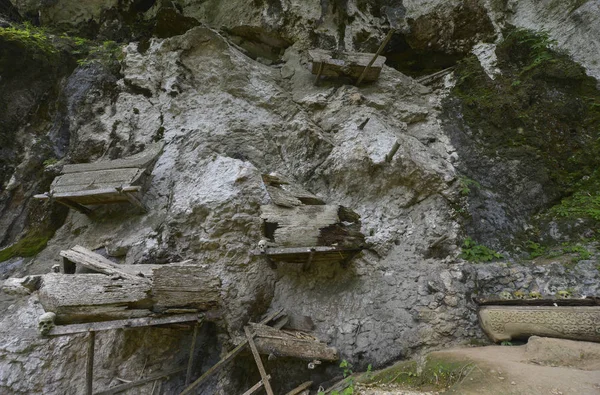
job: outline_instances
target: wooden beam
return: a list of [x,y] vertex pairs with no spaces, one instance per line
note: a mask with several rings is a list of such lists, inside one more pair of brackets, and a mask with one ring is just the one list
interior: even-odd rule
[[57,202],[68,207],[73,209],[91,218],[94,218],[94,214],[92,210],[70,199],[64,198],[59,198],[61,199],[56,199]]
[[148,211],[147,207],[143,204],[143,202],[134,194],[137,192],[123,192],[123,194],[128,201],[133,205],[137,207],[142,213],[147,213]]
[[75,264],[79,264],[95,271],[111,276],[116,275],[134,281],[138,281],[150,283],[150,280],[146,278],[133,275],[119,269],[119,265],[96,253],[95,253],[88,249],[78,245],[77,245],[72,248],[73,249],[60,251],[60,256],[67,259]]
[[[34,198],[41,199],[64,199],[98,195],[111,194],[119,194],[119,190],[117,188],[102,188],[100,189],[94,189],[90,190],[69,192],[55,193],[49,193],[47,192],[43,194],[34,195]],[[139,192],[142,188],[139,186],[123,186],[120,190],[122,193],[129,192]]]
[[254,358],[256,364],[259,370],[260,376],[261,374],[263,384],[265,388],[267,395],[274,395],[273,391],[270,384],[269,380],[260,356],[253,339],[253,335],[248,327],[245,327],[244,329],[246,337]]
[[311,247],[309,255],[306,262],[303,264],[302,271],[306,272],[309,268],[314,256],[315,250],[316,249],[312,248]]
[[138,386],[154,381],[178,374],[186,370],[185,368],[177,368],[179,369],[172,370],[165,373],[161,373],[157,375],[131,382],[120,385],[115,386],[111,388],[95,393],[94,395],[113,395]]
[[397,152],[400,146],[399,142],[397,140],[393,145],[391,149],[387,155],[386,153],[385,160],[385,161],[389,163]]
[[357,81],[356,86],[360,85],[360,84],[364,78],[368,70],[373,64],[384,49],[387,44],[395,31],[395,29],[390,29],[384,40],[371,60],[368,64],[364,69],[359,78]]
[[188,386],[191,380],[192,369],[194,358],[194,354],[198,330],[201,324],[201,321],[199,320],[194,327],[193,335],[189,353],[188,362],[185,385]]
[[[248,341],[244,340],[217,363],[208,370],[200,377],[182,391],[179,395],[185,395],[190,394],[192,390],[205,381],[220,368],[229,362],[237,355],[248,345]],[[283,309],[280,309],[270,314],[264,319],[259,323],[266,324],[280,315],[283,311]]]
[[196,314],[186,314],[162,317],[152,317],[134,318],[130,319],[99,322],[79,324],[65,325],[59,325],[54,327],[47,336],[56,336],[99,331],[117,329],[141,327],[197,321],[202,319],[203,315],[195,313]]
[[316,86],[319,82],[319,80],[323,71],[324,67],[324,62],[320,62],[319,65],[318,71],[315,80],[315,84]]
[[[258,390],[263,387],[263,381],[261,380],[248,390],[241,395],[251,395],[255,393]],[[271,376],[269,375],[268,374],[267,379],[270,380]]]
[[299,386],[287,393],[286,395],[297,395],[303,391],[309,388],[313,383],[313,381],[308,381],[303,383]]
[[165,144],[162,142],[158,142],[147,145],[144,151],[125,158],[101,161],[92,163],[70,164],[64,165],[62,171],[63,174],[72,173],[114,169],[119,168],[145,168],[150,166],[157,158],[161,153]]
[[93,395],[93,368],[94,362],[95,340],[95,331],[90,331],[88,339],[87,358],[86,369],[86,395]]

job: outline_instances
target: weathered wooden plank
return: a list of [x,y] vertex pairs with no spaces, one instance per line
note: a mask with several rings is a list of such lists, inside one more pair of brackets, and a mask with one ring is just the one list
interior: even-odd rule
[[56,201],[64,205],[92,218],[94,217],[94,214],[92,210],[84,206],[83,206],[79,203],[70,199],[63,198]]
[[129,319],[86,323],[81,324],[61,325],[56,326],[49,332],[48,336],[58,336],[71,334],[84,333],[91,331],[100,331],[116,329],[143,327],[168,324],[198,321],[202,319],[203,315],[196,313],[184,314],[168,316],[133,318]]
[[147,383],[165,378],[178,374],[186,370],[183,368],[179,368],[166,372],[157,374],[150,377],[115,386],[106,390],[100,391],[95,393],[95,395],[113,395],[124,391],[129,389],[134,388]]
[[268,248],[263,252],[256,250],[251,253],[255,255],[267,256],[272,262],[280,262],[301,264],[305,264],[312,251],[313,251],[312,264],[343,263],[347,262],[360,252],[363,248],[345,248],[321,246],[315,247],[302,247],[280,248]]
[[[244,340],[236,347],[225,356],[217,363],[209,369],[191,384],[182,391],[180,395],[187,395],[191,393],[195,388],[204,382],[213,374],[226,364],[232,360],[237,355],[248,345],[248,341]],[[262,320],[261,319],[260,324],[266,324],[268,323],[280,315],[283,311],[283,309],[279,309],[270,314]]]
[[297,395],[310,388],[310,387],[313,383],[313,381],[308,381],[303,383],[299,386],[287,393],[286,395]]
[[244,329],[247,340],[251,350],[253,357],[257,366],[262,379],[263,384],[267,395],[274,395],[273,391],[259,353],[253,339],[253,335],[248,327],[245,327]]
[[110,187],[112,188],[96,189],[83,191],[79,191],[64,193],[51,194],[47,192],[43,194],[34,195],[34,198],[40,199],[63,198],[69,198],[88,197],[106,195],[111,195],[123,193],[128,192],[137,192],[141,190],[141,186],[123,186],[120,190],[116,188]]
[[95,253],[81,246],[77,245],[70,250],[66,250],[60,251],[60,256],[61,256],[76,264],[81,265],[95,271],[108,275],[117,275],[130,280],[137,281],[137,280],[149,282],[147,278],[136,276],[120,269],[119,265],[98,254]]
[[55,193],[68,192],[76,190],[95,189],[100,189],[110,187],[114,187],[122,185],[130,185],[141,177],[143,170],[135,168],[127,168],[123,169],[115,169],[101,170],[86,172],[64,174],[56,177],[51,185],[51,190]]
[[325,203],[322,199],[290,181],[282,176],[271,174],[263,174],[262,179],[266,189],[273,203],[280,206],[287,207],[292,207],[305,204],[308,205],[324,205]]
[[40,301],[45,310],[56,313],[58,323],[71,323],[112,320],[112,319],[133,318],[150,315],[149,309],[152,304],[150,297],[150,284],[142,278],[134,280],[123,278],[115,279],[102,274],[84,274],[64,275],[48,274],[43,276],[39,296]]
[[219,306],[220,302],[221,284],[220,279],[209,274],[204,267],[196,265],[186,264],[168,264],[153,270],[153,278],[152,295],[155,302],[155,310],[159,311],[170,308],[196,308],[202,310],[208,310]]
[[[251,395],[253,394],[261,388],[262,388],[264,384],[262,380],[261,380],[253,386],[248,390],[241,395]],[[270,380],[271,376],[269,375],[267,375],[267,381]]]
[[95,332],[91,331],[88,336],[87,360],[86,367],[86,395],[93,395],[93,368],[94,364],[95,344]]
[[188,363],[187,367],[185,384],[186,386],[190,384],[194,358],[194,354],[196,343],[197,336],[198,332],[201,322],[199,320],[194,327],[192,341],[190,345],[190,348],[188,358]]
[[272,354],[276,356],[287,357],[293,357],[308,360],[316,359],[321,360],[335,361],[339,358],[337,349],[329,347],[325,344],[318,341],[294,336],[282,331],[260,324],[252,324],[250,325],[256,336],[255,343],[260,353],[265,354]]
[[150,144],[145,147],[145,150],[139,153],[125,158],[105,161],[101,161],[93,163],[73,164],[65,165],[62,170],[62,174],[72,173],[111,169],[118,168],[146,168],[152,165],[161,153],[165,143],[159,142]]
[[312,66],[311,70],[312,74],[318,74],[320,70],[320,75],[334,77],[346,76],[356,79],[360,78],[361,74],[366,70],[363,80],[368,81],[374,81],[378,79],[382,68],[387,58],[382,56],[378,56],[370,67],[366,67],[375,54],[369,53],[351,53],[317,49],[307,51],[312,62]]

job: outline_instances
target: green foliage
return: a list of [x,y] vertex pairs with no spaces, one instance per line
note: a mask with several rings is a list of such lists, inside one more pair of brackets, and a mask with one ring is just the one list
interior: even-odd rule
[[89,65],[95,63],[109,63],[113,61],[121,61],[123,56],[120,45],[114,41],[105,41],[100,44],[90,46],[87,56],[78,60],[77,62],[80,66],[84,66]]
[[[339,365],[342,370],[346,388],[344,388],[341,392],[336,390],[331,392],[331,395],[353,395],[355,390],[354,384],[355,384],[353,375],[352,366],[348,361],[344,359]],[[371,375],[372,366],[369,364],[367,371],[367,376]],[[324,395],[324,392],[320,391],[317,395]]]
[[555,54],[550,48],[556,44],[556,40],[550,39],[548,31],[535,32],[525,29],[515,29],[505,38],[505,42],[516,47],[525,53],[524,57],[525,63],[522,68],[520,74],[526,73],[547,63],[553,63],[557,61]]
[[546,247],[543,246],[538,243],[531,241],[527,241],[526,244],[526,249],[528,250],[529,254],[529,259],[534,259],[538,257],[543,256],[547,251]]
[[53,165],[57,163],[58,161],[58,159],[56,158],[49,158],[44,161],[43,164],[44,167],[48,167]]
[[49,56],[53,56],[59,52],[53,44],[46,31],[40,28],[35,27],[28,23],[26,23],[20,26],[12,26],[0,28],[0,39],[8,42],[12,42],[28,50],[35,52],[41,52]]
[[503,346],[513,346],[512,342],[508,341],[502,341],[501,344]]
[[474,187],[478,189],[482,186],[476,181],[467,177],[462,176],[464,177],[459,177],[460,193],[462,196],[466,196],[471,192],[471,188]]
[[53,234],[33,231],[17,242],[5,248],[0,250],[0,263],[14,257],[28,257],[33,256],[46,247],[47,242]]
[[579,262],[581,260],[586,260],[590,259],[592,254],[584,247],[579,245],[567,245],[562,248],[562,252],[566,254],[574,254],[577,256],[571,260],[573,261],[571,262],[575,263]]
[[575,185],[576,191],[570,196],[562,200],[561,203],[553,207],[550,211],[552,215],[560,217],[581,218],[590,218],[600,222],[600,171],[596,170],[592,175],[583,179]]
[[463,241],[461,255],[460,253],[459,257],[468,261],[475,262],[487,262],[491,261],[495,259],[500,259],[504,257],[501,254],[485,246],[477,244],[472,238],[468,237]]

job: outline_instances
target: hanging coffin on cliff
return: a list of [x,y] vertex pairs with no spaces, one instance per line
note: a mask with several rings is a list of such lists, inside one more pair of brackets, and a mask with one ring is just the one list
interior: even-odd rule
[[[348,77],[354,79],[359,79],[363,72],[375,55],[372,53],[354,53],[335,51],[331,51],[318,49],[308,51],[309,57],[312,63],[311,73],[319,76],[334,77]],[[367,68],[362,81],[374,81],[378,79],[383,66],[386,60],[385,56],[378,56],[371,66]]]
[[145,182],[156,160],[162,151],[163,143],[149,144],[145,151],[126,158],[92,163],[64,165],[61,175],[54,179],[48,192],[33,196],[38,199],[53,199],[60,203],[77,210],[87,215],[92,215],[92,211],[85,205],[92,205],[128,202],[142,210],[146,210],[141,199]]

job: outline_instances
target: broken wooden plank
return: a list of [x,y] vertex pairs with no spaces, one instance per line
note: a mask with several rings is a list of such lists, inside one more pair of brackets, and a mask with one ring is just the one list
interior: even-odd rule
[[154,302],[155,311],[159,311],[171,308],[194,308],[202,310],[207,310],[215,308],[219,306],[221,302],[221,283],[219,278],[207,273],[206,268],[198,265],[186,264],[170,264],[158,268],[153,271],[153,276],[152,295]]
[[[319,74],[320,64],[323,64],[320,75],[324,76],[335,77],[346,76],[355,79],[359,78],[373,57],[374,53],[355,53],[336,51],[331,51],[319,49],[308,50],[309,57],[312,63],[311,70],[312,74]],[[386,60],[385,56],[378,56],[372,65],[367,69],[363,79],[365,81],[374,81],[378,79],[382,68]]]
[[194,358],[194,354],[197,336],[201,321],[198,321],[194,327],[193,335],[188,358],[188,364],[186,374],[186,378],[185,383],[186,387],[190,383]]
[[308,381],[303,383],[294,389],[288,392],[286,395],[297,395],[310,388],[310,387],[313,383],[313,381]]
[[[261,388],[262,388],[264,384],[262,380],[261,380],[248,390],[241,395],[249,395],[253,394]],[[270,380],[271,376],[269,375],[267,375],[267,381]]]
[[55,200],[59,203],[69,208],[71,208],[89,217],[93,217],[94,215],[92,210],[70,199],[62,198],[64,199]]
[[57,323],[76,323],[141,317],[150,315],[150,308],[152,304],[150,297],[150,283],[141,278],[132,279],[126,278],[112,278],[102,274],[84,274],[64,275],[48,274],[43,276],[39,294],[40,302],[46,311],[54,312],[57,316]]
[[112,160],[102,161],[92,163],[70,164],[63,166],[62,172],[63,174],[104,170],[118,168],[146,168],[151,166],[161,153],[164,147],[164,143],[160,142],[156,143],[148,144],[142,152],[125,158]]
[[128,319],[78,324],[62,325],[57,325],[49,332],[48,336],[57,336],[81,333],[86,333],[90,331],[100,331],[116,329],[132,328],[153,326],[160,325],[198,321],[203,318],[203,314],[194,313],[190,314],[184,314],[168,316],[134,318]]
[[95,395],[113,395],[127,390],[133,388],[140,386],[147,383],[169,377],[180,373],[186,370],[184,368],[179,368],[173,370],[155,375],[145,378],[120,385],[115,386],[111,388],[101,391],[95,393]]
[[273,391],[272,389],[263,364],[259,353],[253,339],[253,335],[248,327],[245,327],[244,329],[246,337],[252,353],[254,359],[257,366],[262,379],[262,382],[268,395],[274,395]]
[[285,207],[292,207],[302,205],[324,205],[325,203],[322,199],[292,182],[281,175],[273,174],[263,174],[262,177],[263,183],[273,203],[274,204]]
[[80,190],[72,192],[58,193],[51,193],[47,192],[43,194],[34,195],[34,198],[41,199],[54,199],[86,197],[92,197],[95,195],[105,195],[118,194],[121,192],[137,192],[141,190],[141,186],[123,186],[120,190],[116,187],[112,187],[108,188],[87,190],[82,191]]
[[434,80],[442,77],[454,70],[455,66],[453,66],[446,69],[437,72],[417,79],[417,82],[427,85],[426,84]]
[[[244,340],[217,363],[210,368],[203,374],[191,384],[184,389],[180,395],[187,395],[198,386],[204,382],[213,374],[223,366],[232,360],[236,356],[248,345],[248,341]],[[279,316],[283,311],[283,309],[279,309],[272,313],[267,316],[267,317],[260,321],[260,324],[266,324]]]
[[291,357],[309,360],[321,360],[334,361],[339,359],[337,349],[329,347],[325,344],[313,339],[294,336],[284,331],[279,330],[260,324],[251,324],[250,326],[256,336],[255,343],[260,353],[265,354],[271,354],[281,357]]
[[77,245],[68,250],[60,251],[60,256],[78,265],[81,265],[97,272],[112,276],[118,276],[135,281],[139,280],[142,281],[149,282],[149,280],[143,277],[136,276],[120,269],[119,265],[96,253],[81,246]]
[[385,48],[385,47],[389,41],[392,37],[392,36],[395,31],[395,29],[390,29],[381,45],[380,46],[377,51],[373,56],[371,60],[364,69],[356,83],[356,86],[360,85],[371,66],[374,64],[378,57]]

